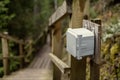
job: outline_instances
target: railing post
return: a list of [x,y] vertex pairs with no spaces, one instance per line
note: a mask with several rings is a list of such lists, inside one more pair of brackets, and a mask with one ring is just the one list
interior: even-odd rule
[[[86,0],[73,0],[72,5],[72,17],[71,22],[69,27],[74,28],[78,28],[82,27],[84,12],[85,4]],[[86,80],[86,57],[83,57],[82,60],[78,60],[72,56],[71,57],[71,75],[70,80]]]
[[23,49],[23,45],[21,44],[19,44],[19,48],[20,60],[20,68],[23,68],[24,66],[24,56]]
[[31,56],[33,51],[33,47],[32,49],[33,45],[32,47],[33,41],[31,38],[28,42],[28,46],[29,44],[28,48],[26,58],[28,61],[31,60],[32,56]]
[[[57,21],[59,22],[55,23],[54,28],[52,31],[52,50],[53,54],[54,54],[59,58],[61,58],[62,52],[62,44],[61,43],[62,39],[62,35],[61,32],[62,34],[61,29],[61,21]],[[53,69],[54,67],[53,72],[53,80],[61,80],[61,73],[59,69],[54,65]]]
[[[7,39],[3,38],[2,39],[2,48],[3,58],[3,62],[4,72],[4,76],[9,75],[10,71],[9,67],[10,69],[9,56],[8,43]],[[3,33],[7,35],[8,33],[7,32]]]
[[101,20],[94,20],[92,21],[100,25],[98,28],[98,33],[96,35],[96,39],[95,43],[96,41],[95,46],[95,51],[94,58],[91,60],[90,65],[90,80],[100,80],[100,61],[101,47]]

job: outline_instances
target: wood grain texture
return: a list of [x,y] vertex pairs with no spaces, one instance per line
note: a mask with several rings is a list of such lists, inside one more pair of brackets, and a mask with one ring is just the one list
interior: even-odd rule
[[[61,59],[62,53],[62,33],[61,29],[62,31],[61,27],[62,29],[61,24],[61,20],[60,20],[54,24],[54,29],[52,31],[52,36],[53,34],[52,39],[52,53],[56,56]],[[54,65],[53,68],[53,80],[61,80],[61,73],[59,69]]]
[[[84,10],[86,0],[73,0],[72,9],[72,16],[71,20],[70,25],[69,27],[74,28],[79,28],[83,26],[83,22]],[[83,57],[82,60],[78,60],[72,56],[71,57],[71,75],[70,80],[86,80],[86,57]]]
[[101,29],[102,31],[101,26],[101,20],[94,20],[92,21],[100,26],[92,26],[96,28],[94,29],[95,31],[95,41],[96,39],[95,44],[95,49],[94,58],[91,60],[90,65],[90,80],[100,80],[100,67],[101,59],[100,61],[101,49]]
[[99,80],[100,72],[100,65],[99,67],[100,61],[100,54],[101,48],[100,50],[101,46],[100,47],[101,43],[101,21],[99,20],[93,20],[91,21],[87,20],[83,20],[83,27],[88,29],[93,32],[94,32],[95,37],[95,41],[94,54],[92,60],[90,62],[90,80]]
[[52,15],[49,19],[49,26],[53,25],[54,24],[58,21],[63,18],[68,14],[71,13],[71,10],[68,6],[65,0],[62,5],[59,7],[58,8]]
[[12,74],[9,76],[3,78],[2,80],[52,80],[52,70],[42,69],[24,69],[22,70],[21,70]]
[[86,0],[85,4],[84,13],[84,17],[85,19],[85,15],[89,20],[90,14],[90,0]]
[[50,55],[52,61],[55,65],[56,66],[58,67],[60,71],[64,74],[68,72],[70,72],[70,66],[69,66],[57,57],[53,54],[52,53],[48,54]]
[[11,75],[3,77],[3,79],[0,79],[1,80],[53,80],[52,77],[53,72],[51,64],[51,61],[49,56],[50,50],[49,44],[46,44],[37,54],[32,62],[27,68],[19,70],[20,71],[15,72],[14,71]]
[[70,80],[86,80],[86,58],[85,56],[82,60],[78,60],[72,56],[71,57],[71,76]]
[[28,68],[33,69],[51,69],[51,61],[49,55],[50,51],[51,51],[48,43],[47,45],[43,45],[45,46],[37,53],[35,57],[31,63],[28,67]]
[[84,15],[84,11],[85,1],[87,0],[73,0],[72,7],[72,13],[71,26],[70,25],[71,29],[73,26],[75,28],[82,27],[82,23]]
[[[9,57],[8,42],[7,39],[3,38],[2,39],[2,49],[3,57]],[[9,63],[10,65],[9,60],[9,58],[5,58],[4,60],[3,58],[3,63],[4,75],[8,75],[10,72],[10,68],[9,70],[10,66]]]

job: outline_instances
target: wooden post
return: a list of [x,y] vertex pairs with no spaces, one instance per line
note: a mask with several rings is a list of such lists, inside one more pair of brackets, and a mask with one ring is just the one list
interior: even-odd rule
[[[53,34],[52,39],[52,50],[53,54],[57,56],[59,58],[61,58],[62,52],[62,47],[61,40],[62,42],[61,38],[62,40],[61,29],[61,21],[59,21],[55,23],[54,28],[52,31],[52,36]],[[61,80],[61,73],[59,69],[54,65],[53,68],[54,68],[53,71],[54,69],[53,74],[53,80]]]
[[90,10],[90,0],[86,0],[84,11],[84,19],[88,18],[89,20]]
[[[4,72],[4,76],[9,75],[10,71],[9,67],[10,69],[9,56],[8,43],[7,39],[3,38],[2,39],[2,48],[3,58],[3,62]],[[6,32],[5,34],[7,35]]]
[[[86,0],[73,0],[72,9],[72,18],[71,22],[70,27],[74,28],[78,28],[82,27],[83,18],[84,14],[84,9]],[[84,58],[82,60],[78,60],[72,56],[71,57],[71,76],[70,80],[86,80],[86,57],[82,57]]]
[[[100,27],[99,25],[97,34],[95,34],[95,41],[96,39],[95,44],[95,51],[94,58],[91,60],[90,65],[90,80],[100,80],[100,60],[101,46],[101,26]],[[94,20],[92,21],[98,24],[101,25],[101,21],[102,20]]]
[[20,60],[20,68],[23,68],[24,66],[24,56],[23,49],[23,45],[21,44],[19,44],[19,48]]

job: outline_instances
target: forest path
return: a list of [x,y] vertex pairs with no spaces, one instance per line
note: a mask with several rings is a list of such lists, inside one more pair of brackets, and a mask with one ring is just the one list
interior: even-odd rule
[[52,80],[52,71],[50,57],[49,59],[50,48],[49,44],[44,45],[43,47],[38,53],[35,57],[34,59],[28,67],[22,70],[15,72],[10,75],[3,78],[3,80]]

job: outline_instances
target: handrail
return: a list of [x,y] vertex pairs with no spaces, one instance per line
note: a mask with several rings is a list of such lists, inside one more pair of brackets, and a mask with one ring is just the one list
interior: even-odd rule
[[69,66],[57,57],[52,53],[49,54],[53,63],[58,67],[61,72],[65,74],[65,73],[70,72],[70,68],[71,70],[70,66]]
[[32,48],[33,42],[32,40],[29,40],[24,48],[26,51],[24,51],[28,54],[25,55],[25,61],[28,62],[30,61],[29,58],[32,54],[33,50]]
[[8,35],[6,35],[2,33],[0,33],[0,37],[13,41],[20,44],[24,45],[24,42],[21,40],[16,39]]
[[64,18],[67,14],[71,14],[71,9],[70,9],[68,4],[67,4],[65,0],[62,5],[59,7],[58,8],[49,19],[49,26],[51,26],[62,18]]
[[44,37],[44,33],[41,33],[34,41],[31,39],[28,40],[24,43],[26,44],[25,47],[24,45],[25,53],[27,53],[25,56],[25,60],[26,62],[30,62],[30,59],[32,58],[30,58],[34,50],[33,46],[42,38],[43,35]]

